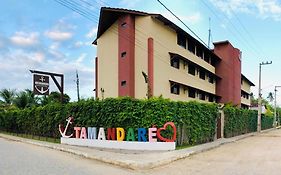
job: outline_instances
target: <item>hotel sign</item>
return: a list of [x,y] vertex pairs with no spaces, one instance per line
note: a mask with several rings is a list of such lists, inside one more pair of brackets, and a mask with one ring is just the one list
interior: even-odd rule
[[33,77],[33,91],[35,95],[49,95],[49,76],[42,75],[36,74],[34,74]]
[[[140,150],[175,150],[176,134],[176,125],[172,122],[168,122],[163,125],[163,127],[158,128],[154,126],[150,128],[127,128],[127,129],[120,127],[113,128],[95,127],[82,127],[78,126],[70,127],[74,129],[72,131],[69,126],[74,123],[73,116],[66,119],[67,123],[65,127],[60,124],[59,127],[59,131],[61,135],[61,143],[66,144],[80,146],[86,146],[104,148],[117,149]],[[169,130],[173,132],[172,136],[166,137],[161,134],[170,128]],[[68,129],[68,134],[66,133]]]

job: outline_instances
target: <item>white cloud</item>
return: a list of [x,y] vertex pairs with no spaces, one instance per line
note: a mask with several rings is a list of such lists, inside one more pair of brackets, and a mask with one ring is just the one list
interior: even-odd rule
[[[199,13],[201,12],[195,12],[195,13],[187,15],[177,15],[179,18],[185,22],[195,24],[199,22],[200,22],[200,21],[202,18],[201,14]],[[178,19],[175,18],[172,14],[168,12],[163,12],[165,13],[159,13],[161,14],[166,17],[166,18],[170,20],[176,24],[181,25]]]
[[[65,77],[65,92],[71,96],[72,100],[76,100],[76,88],[74,80],[75,80],[75,73],[77,69],[79,73],[80,83],[81,95],[88,97],[90,97],[94,95],[93,91],[94,87],[94,71],[92,65],[88,65],[82,64],[82,62],[86,55],[82,54],[77,60],[70,61],[73,59],[64,59],[56,60],[48,58],[44,53],[40,52],[29,52],[25,50],[20,49],[16,49],[12,52],[7,54],[0,55],[0,69],[3,73],[0,74],[0,78],[1,82],[0,85],[0,89],[5,88],[17,89],[19,91],[23,90],[27,88],[32,89],[32,74],[28,71],[32,69],[47,71],[59,73],[63,73]],[[58,91],[55,85],[51,83],[51,91]],[[81,64],[78,65],[76,61],[81,61]]]
[[81,41],[78,41],[74,43],[74,47],[77,48],[79,48],[85,44]]
[[76,61],[77,64],[81,64],[79,63],[83,62],[87,55],[86,53],[82,53],[78,58]]
[[86,35],[87,38],[94,39],[95,35],[96,36],[98,28],[97,26],[94,26]]
[[69,32],[54,30],[50,30],[52,31],[47,31],[43,34],[46,34],[44,35],[51,39],[55,41],[63,41],[71,39],[73,35],[73,33]]
[[201,17],[201,14],[198,12],[195,13],[188,16],[183,16],[180,18],[187,22],[192,23],[198,23],[201,19],[202,15]]
[[18,46],[26,47],[31,46],[33,46],[37,44],[38,42],[38,38],[39,34],[36,32],[27,33],[23,32],[16,32],[15,35],[10,38],[10,41],[14,44]]
[[237,12],[242,13],[246,13],[250,14],[255,15],[260,18],[265,19],[270,18],[276,21],[280,21],[281,19],[281,3],[277,0],[209,0],[213,5],[230,16]]
[[119,4],[124,7],[128,8],[132,8],[136,7],[136,5],[141,1],[139,0],[121,0],[121,2]]

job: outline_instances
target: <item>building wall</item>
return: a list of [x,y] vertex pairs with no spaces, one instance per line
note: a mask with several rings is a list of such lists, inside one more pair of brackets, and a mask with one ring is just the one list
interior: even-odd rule
[[[249,94],[251,93],[250,88],[251,90],[251,84],[250,86],[249,82],[242,78],[241,90],[242,90]],[[251,105],[250,99],[250,95],[248,95],[248,98],[243,97],[241,93],[241,104],[243,104],[249,106]]]
[[251,89],[250,91],[251,88],[251,85],[247,82],[249,81],[244,81],[246,80],[242,78],[242,80],[241,89],[246,92],[250,94],[251,93]]
[[157,20],[152,18],[149,16],[147,17],[137,17],[135,22],[136,26],[136,49],[135,47],[136,55],[136,70],[136,78],[135,76],[136,84],[136,97],[141,98],[145,97],[146,91],[146,85],[143,78],[141,74],[142,71],[147,72],[147,40],[149,37],[153,38],[154,42],[154,96],[159,96],[161,95],[166,98],[170,98],[174,100],[190,100],[187,96],[187,92],[182,89],[179,95],[171,94],[170,91],[170,84],[169,80],[184,84],[215,94],[215,83],[213,84],[209,83],[207,79],[205,80],[200,79],[198,74],[194,76],[187,73],[187,66],[184,66],[183,61],[180,65],[180,69],[173,68],[170,64],[170,56],[168,52],[173,52],[187,58],[210,71],[210,72],[215,73],[215,67],[209,64],[202,59],[185,49],[177,45],[177,33]]
[[216,73],[222,78],[217,84],[216,89],[217,95],[221,96],[220,100],[218,101],[221,103],[227,103],[231,102],[235,105],[240,105],[241,101],[241,68],[240,51],[232,46],[229,42],[221,42],[223,43],[215,44],[214,52],[222,59],[218,64],[216,68]]
[[117,20],[103,35],[98,38],[97,42],[97,46],[98,68],[99,71],[98,76],[98,87],[97,92],[98,98],[102,98],[101,88],[104,89],[104,98],[113,97],[118,97],[118,27]]

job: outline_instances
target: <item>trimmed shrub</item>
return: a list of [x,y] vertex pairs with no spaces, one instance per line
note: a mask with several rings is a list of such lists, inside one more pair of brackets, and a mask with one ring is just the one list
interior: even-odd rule
[[[218,109],[216,104],[206,103],[201,103],[193,101],[189,102],[176,102],[161,98],[152,98],[148,100],[141,100],[125,97],[123,98],[110,98],[103,100],[84,100],[63,105],[55,103],[40,107],[27,108],[22,110],[9,110],[0,112],[0,130],[12,132],[31,134],[41,136],[59,138],[60,136],[58,129],[60,123],[65,124],[65,119],[70,115],[74,117],[75,125],[88,127],[89,126],[103,127],[107,128],[112,127],[122,127],[126,129],[130,127],[135,128],[139,128],[141,127],[148,128],[153,126],[162,127],[164,123],[170,121],[174,122],[178,129],[178,135],[184,136],[177,139],[181,140],[180,144],[195,144],[208,142],[213,140],[214,138],[218,113]],[[170,134],[164,133],[168,136]],[[183,134],[179,132],[185,132]]]

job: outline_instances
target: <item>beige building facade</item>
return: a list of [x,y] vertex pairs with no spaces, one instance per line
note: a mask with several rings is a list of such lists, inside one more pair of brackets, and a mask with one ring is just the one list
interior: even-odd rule
[[[196,100],[206,102],[219,102],[223,94],[218,95],[217,90],[218,85],[222,80],[222,76],[217,73],[219,69],[224,70],[225,66],[222,58],[215,53],[172,22],[159,14],[150,14],[143,12],[123,9],[109,8],[102,8],[101,10],[97,38],[93,43],[97,45],[96,72],[96,97],[101,98],[124,96],[129,96],[141,99],[151,96],[160,96],[174,100],[186,101],[191,100]],[[238,105],[249,106],[249,102],[245,94],[250,94],[250,87],[254,85],[239,71],[241,78],[241,84],[236,87],[240,87],[238,96],[241,101]]]

